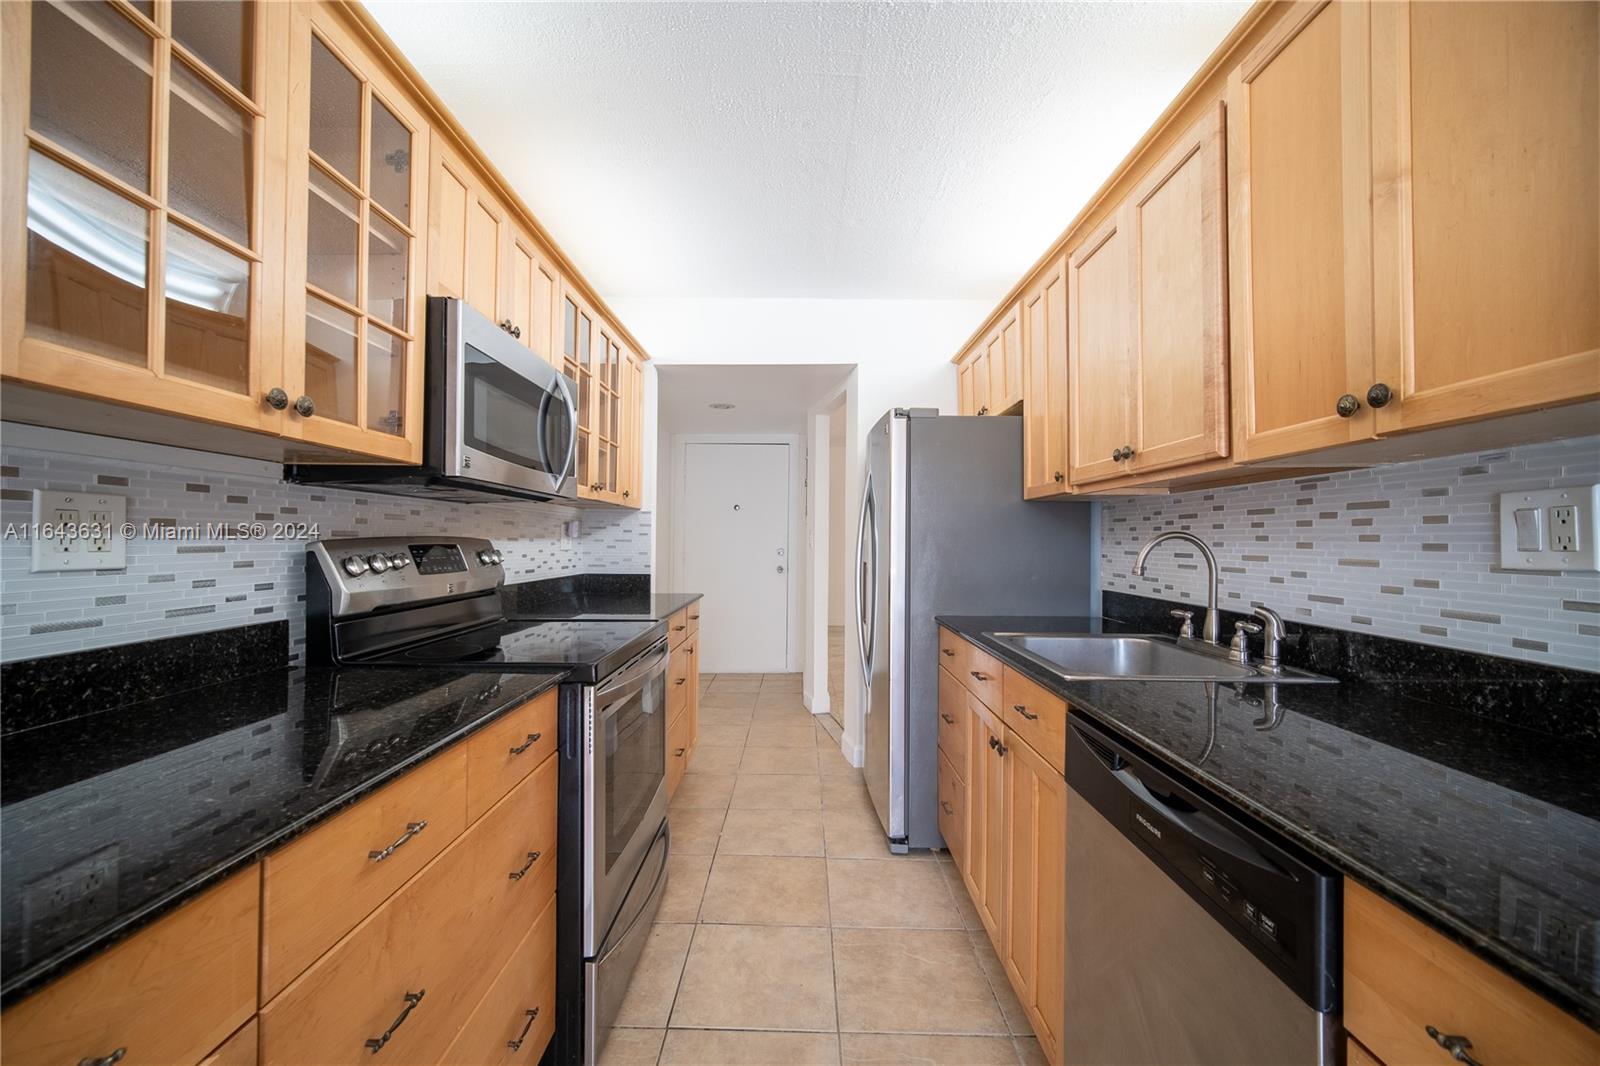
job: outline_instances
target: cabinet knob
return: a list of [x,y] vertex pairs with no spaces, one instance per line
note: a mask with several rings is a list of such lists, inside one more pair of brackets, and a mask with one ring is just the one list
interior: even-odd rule
[[631,491],[625,489],[622,493],[623,498],[629,498],[631,495]]
[[1387,405],[1393,397],[1392,391],[1387,384],[1380,382],[1371,386],[1367,393],[1367,403],[1374,409],[1381,408]]
[[1336,411],[1339,417],[1344,418],[1352,417],[1360,408],[1360,401],[1355,395],[1346,393],[1339,398],[1336,403]]
[[1054,472],[1053,479],[1056,483],[1060,483],[1064,482],[1064,473],[1058,470]]
[[514,326],[512,332],[514,337],[519,339],[522,335],[522,331],[520,326]]
[[302,395],[295,400],[294,407],[296,413],[303,417],[311,417],[315,412],[315,403],[308,395]]
[[987,406],[985,405],[979,408],[977,412],[978,415],[986,415],[988,411]]
[[1121,448],[1117,448],[1113,452],[1111,457],[1114,462],[1120,462],[1123,457]]
[[265,394],[265,402],[272,408],[280,411],[287,408],[289,400],[286,392],[282,388],[274,387]]

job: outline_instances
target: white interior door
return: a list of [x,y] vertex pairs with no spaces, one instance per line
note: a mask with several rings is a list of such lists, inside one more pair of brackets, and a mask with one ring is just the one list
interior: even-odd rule
[[683,484],[681,589],[705,594],[699,641],[702,670],[708,673],[782,672],[787,669],[789,602],[790,449],[788,444],[692,443],[685,445]]

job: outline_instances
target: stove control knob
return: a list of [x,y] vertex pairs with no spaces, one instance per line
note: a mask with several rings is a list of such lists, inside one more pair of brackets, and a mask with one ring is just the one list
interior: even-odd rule
[[493,562],[497,565],[501,564],[503,559],[503,555],[501,551],[496,549],[491,552]]
[[353,577],[360,576],[369,570],[367,561],[359,556],[353,555],[342,559],[342,567],[347,574]]
[[389,561],[393,569],[397,570],[401,570],[410,566],[412,561],[408,555],[401,553],[397,553],[389,557]]
[[492,564],[494,560],[492,551],[485,549],[478,551],[476,557],[481,565],[488,565]]
[[368,562],[373,572],[382,574],[387,571],[392,567],[388,557],[380,553],[375,553],[368,558]]

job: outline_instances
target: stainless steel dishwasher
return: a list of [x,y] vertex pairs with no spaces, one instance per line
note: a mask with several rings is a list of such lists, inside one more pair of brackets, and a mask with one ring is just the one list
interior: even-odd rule
[[1112,1064],[1337,1064],[1341,884],[1333,871],[1239,811],[1167,772],[1150,756],[1079,715],[1071,715],[1067,739],[1067,812],[1064,1061],[1073,1066]]

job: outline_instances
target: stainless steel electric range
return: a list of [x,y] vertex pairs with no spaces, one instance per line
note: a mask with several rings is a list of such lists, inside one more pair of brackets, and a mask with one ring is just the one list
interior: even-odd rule
[[564,669],[570,672],[560,691],[560,799],[557,874],[557,1026],[553,1050],[557,1062],[597,1062],[664,894],[669,845],[665,784],[667,631],[660,620],[508,619],[501,604],[502,556],[487,539],[439,537],[380,537],[312,542],[307,549],[307,659],[312,664],[495,671]]

